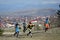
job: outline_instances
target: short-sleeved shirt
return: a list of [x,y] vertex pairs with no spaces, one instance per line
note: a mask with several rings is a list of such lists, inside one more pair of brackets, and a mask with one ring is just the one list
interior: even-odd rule
[[26,23],[23,23],[23,27],[26,27]]
[[45,22],[47,25],[49,23],[49,19],[47,18]]
[[18,32],[19,32],[19,28],[20,27],[16,26],[15,31]]

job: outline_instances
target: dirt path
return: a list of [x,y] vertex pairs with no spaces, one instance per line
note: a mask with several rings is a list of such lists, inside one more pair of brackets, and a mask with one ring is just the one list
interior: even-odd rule
[[[42,31],[44,32],[37,32],[33,33],[33,37],[31,38],[32,37],[25,35],[27,34],[21,35],[20,34],[18,38],[17,38],[12,35],[13,33],[12,34],[8,34],[1,36],[0,35],[0,40],[60,40],[60,28],[54,28],[56,29],[51,29],[46,32]],[[52,31],[52,32],[51,33],[51,31]]]

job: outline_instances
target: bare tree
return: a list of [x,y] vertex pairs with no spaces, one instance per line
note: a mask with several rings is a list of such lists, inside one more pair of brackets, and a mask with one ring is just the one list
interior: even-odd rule
[[59,10],[57,10],[58,20],[57,18],[58,24],[57,22],[59,28],[60,26],[60,4],[59,6]]

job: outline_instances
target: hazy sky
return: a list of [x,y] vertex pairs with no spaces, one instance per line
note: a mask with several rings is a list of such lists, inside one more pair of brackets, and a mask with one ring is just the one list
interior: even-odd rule
[[30,9],[39,8],[37,9],[42,8],[42,9],[45,8],[49,8],[58,9],[58,5],[60,4],[60,0],[0,0],[0,12],[8,12],[20,10],[26,9]]

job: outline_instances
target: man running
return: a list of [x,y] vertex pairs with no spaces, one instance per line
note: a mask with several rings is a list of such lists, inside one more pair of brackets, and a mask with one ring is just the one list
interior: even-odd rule
[[45,23],[44,22],[45,29],[45,33],[49,28],[49,20],[47,16]]
[[29,23],[27,28],[29,29],[29,33],[26,35],[29,36],[29,34],[32,38],[32,34],[31,29],[32,29],[34,25],[30,22]]
[[24,19],[23,26],[23,31],[25,34],[26,28],[26,24]]
[[14,36],[18,37],[19,33],[19,24],[17,22],[15,25],[15,31]]

